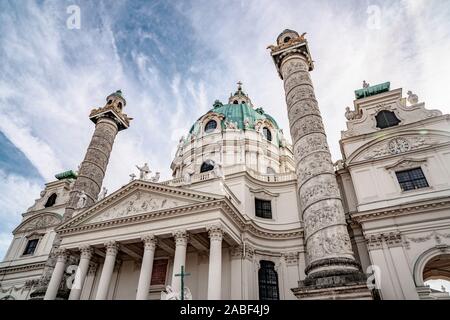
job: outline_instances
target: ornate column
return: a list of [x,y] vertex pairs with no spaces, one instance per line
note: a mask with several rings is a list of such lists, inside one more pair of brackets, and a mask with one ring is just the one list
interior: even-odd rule
[[347,274],[359,274],[359,264],[355,261],[346,224],[344,211],[333,167],[322,120],[309,72],[313,70],[313,65],[306,39],[294,31],[285,29],[277,39],[277,46],[270,46],[272,56],[280,76],[284,81],[284,85],[290,129],[293,142],[293,149],[298,181],[298,196],[300,200],[301,216],[304,222],[307,259],[307,265],[305,271],[307,275],[306,283],[319,278],[330,277],[327,282],[352,281],[357,279],[347,280],[336,276]]
[[[66,220],[72,217],[74,210],[82,208],[91,206],[96,201],[102,185],[114,141],[118,131],[128,128],[130,119],[126,114],[122,112],[126,102],[120,90],[110,95],[106,98],[107,102],[104,107],[92,110],[89,117],[95,124],[95,130],[90,143],[87,149],[85,157],[79,169],[78,176],[70,193],[69,201],[64,214],[64,219]],[[84,194],[87,199],[79,201]]]
[[151,282],[152,271],[153,267],[154,255],[156,247],[157,241],[156,237],[152,235],[148,235],[141,238],[144,243],[144,253],[140,273],[137,292],[136,300],[148,300],[148,294]]
[[176,293],[181,291],[180,277],[176,277],[175,274],[180,273],[181,269],[181,266],[185,266],[186,260],[186,252],[188,241],[188,233],[184,230],[178,230],[173,233],[176,247],[175,249],[175,253],[173,269],[172,280],[172,287]]
[[79,248],[81,253],[80,257],[80,261],[77,270],[76,270],[74,282],[73,282],[69,297],[69,300],[79,300],[81,295],[86,276],[89,269],[90,260],[93,253],[93,249],[89,246],[83,246]]
[[61,247],[60,249],[56,250],[55,254],[57,257],[57,261],[55,266],[50,280],[43,300],[53,300],[56,298],[64,273],[65,267],[67,260],[67,251]]
[[244,283],[243,270],[243,245],[236,245],[230,249],[231,263],[230,272],[231,276],[230,293],[230,300],[243,300],[243,287]]
[[106,255],[99,282],[97,291],[96,300],[105,300],[107,297],[112,276],[114,269],[116,258],[118,252],[119,246],[114,240],[109,242],[105,243],[106,249]]
[[209,261],[208,284],[208,293],[207,300],[221,300],[221,286],[222,264],[222,248],[223,230],[221,226],[217,225],[213,225],[207,227],[210,239],[210,252]]

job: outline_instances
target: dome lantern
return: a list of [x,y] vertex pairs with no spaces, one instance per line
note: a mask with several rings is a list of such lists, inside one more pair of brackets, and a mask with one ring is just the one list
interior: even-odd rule
[[230,94],[229,103],[230,104],[236,104],[234,105],[243,104],[247,104],[252,107],[253,107],[252,103],[250,99],[247,94],[243,91],[242,87],[242,83],[240,80],[237,84],[238,86],[237,90],[234,94]]

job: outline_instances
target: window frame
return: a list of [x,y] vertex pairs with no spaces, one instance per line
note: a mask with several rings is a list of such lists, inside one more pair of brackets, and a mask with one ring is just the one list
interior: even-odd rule
[[[263,199],[255,197],[255,202],[254,200],[255,208],[255,217],[263,219],[273,219],[273,213],[272,204],[272,200]],[[264,209],[264,204],[269,204],[270,208],[270,211],[265,208]],[[267,212],[271,213],[270,214],[270,216],[267,216]],[[261,206],[256,205],[260,202]],[[261,215],[258,215],[258,212],[261,212]]]
[[[268,260],[259,260],[258,281],[258,296],[259,300],[267,301],[270,300],[280,300],[280,285],[279,276],[277,271],[275,267],[275,262]],[[262,277],[264,274],[264,278]]]
[[[38,237],[30,237],[32,238],[28,238],[24,249],[22,253],[22,256],[32,256],[35,254],[39,244],[40,240],[40,238]],[[32,242],[35,242],[35,244],[32,252],[27,252],[30,246],[31,241]]]
[[265,126],[263,128],[263,135],[267,141],[272,142],[273,140],[273,136],[271,130],[270,131],[269,127]]
[[[421,166],[417,166],[419,167],[414,167],[406,169],[398,170],[394,172],[398,184],[402,192],[406,192],[423,189],[431,187],[425,174]],[[406,174],[408,175],[407,180],[399,177],[399,174]],[[408,183],[413,186],[409,188],[404,188]],[[416,176],[418,171],[419,175],[415,177],[411,175],[415,171]]]
[[[217,129],[218,125],[217,120],[213,119],[211,119],[207,121],[204,127],[204,131],[206,134],[214,132]],[[208,125],[211,123],[215,123],[215,124],[214,128],[208,128]]]

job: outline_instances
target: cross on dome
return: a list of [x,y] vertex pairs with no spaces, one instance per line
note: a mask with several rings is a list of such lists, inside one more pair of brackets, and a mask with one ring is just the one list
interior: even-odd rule
[[234,94],[230,94],[229,103],[230,104],[247,104],[251,106],[252,106],[251,101],[247,94],[242,90],[242,84],[244,84],[240,81],[238,81],[237,84],[238,85],[237,90]]

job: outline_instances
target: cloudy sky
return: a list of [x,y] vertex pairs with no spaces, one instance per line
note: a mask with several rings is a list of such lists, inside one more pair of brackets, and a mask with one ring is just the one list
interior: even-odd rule
[[[127,101],[126,112],[134,118],[130,129],[120,133],[116,140],[105,180],[106,187],[111,191],[127,182],[135,164],[149,163],[152,169],[161,171],[165,179],[171,178],[169,168],[180,135],[185,135],[194,121],[211,107],[215,98],[225,101],[240,79],[256,106],[261,106],[289,132],[282,83],[278,77],[266,47],[274,42],[278,34],[286,28],[306,32],[315,65],[312,75],[334,159],[340,159],[338,140],[345,126],[344,109],[353,102],[355,88],[360,88],[363,79],[372,84],[390,81],[392,88],[402,87],[418,94],[428,107],[450,112],[448,85],[450,81],[450,7],[447,1],[290,1],[284,0],[198,1],[36,1],[0,0],[0,259],[5,254],[11,238],[11,232],[21,219],[21,214],[34,202],[45,182],[53,180],[56,173],[69,169],[75,169],[82,160],[94,127],[87,117],[91,108],[103,106],[106,95],[121,88]],[[80,29],[73,28],[71,4],[80,8]]]

